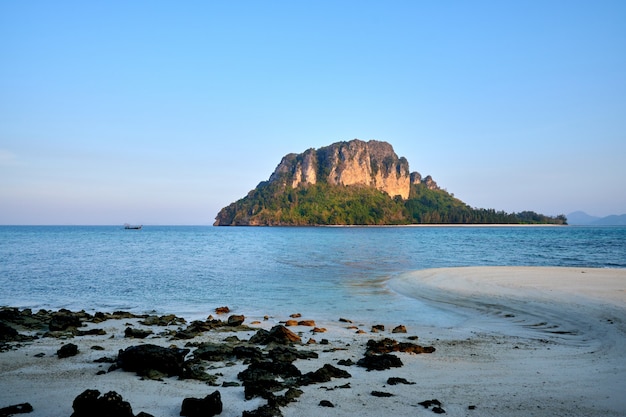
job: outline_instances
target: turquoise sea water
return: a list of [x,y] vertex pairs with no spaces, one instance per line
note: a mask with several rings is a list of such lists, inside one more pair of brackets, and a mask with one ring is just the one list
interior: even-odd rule
[[396,274],[425,268],[484,265],[559,266],[626,268],[626,227],[441,227],[259,228],[175,227],[147,226],[140,230],[126,230],[118,226],[1,226],[0,231],[0,304],[23,307],[96,311],[131,310],[137,312],[175,313],[190,318],[206,317],[217,306],[228,305],[232,310],[251,315],[302,313],[330,319],[344,316],[396,320],[426,320],[438,325],[449,319],[416,300],[408,299],[389,290],[384,283]]

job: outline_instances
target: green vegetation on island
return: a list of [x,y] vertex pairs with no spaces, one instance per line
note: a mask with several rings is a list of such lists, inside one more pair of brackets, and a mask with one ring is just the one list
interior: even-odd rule
[[420,224],[554,224],[558,225],[567,224],[565,216],[550,217],[530,211],[511,213],[489,209],[472,208],[446,191],[438,189],[430,189],[423,184],[412,184],[409,197],[406,201],[399,197],[392,198],[386,193],[370,187],[331,185],[324,183],[310,184],[295,188],[289,187],[283,188],[278,182],[263,182],[243,198],[221,210],[216,219],[216,225],[259,225],[292,226],[335,225],[397,225]]

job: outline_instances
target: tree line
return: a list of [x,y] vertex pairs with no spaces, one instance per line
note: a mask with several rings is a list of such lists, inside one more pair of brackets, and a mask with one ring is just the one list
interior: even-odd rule
[[567,224],[567,218],[563,215],[552,217],[529,211],[514,213],[471,207],[444,190],[431,190],[423,184],[412,184],[409,198],[404,200],[398,196],[393,198],[383,192],[371,187],[361,186],[340,186],[323,183],[311,184],[294,188],[282,185],[277,182],[262,182],[244,198],[222,209],[216,218],[216,225],[292,225],[297,226],[320,225],[396,225],[419,224]]

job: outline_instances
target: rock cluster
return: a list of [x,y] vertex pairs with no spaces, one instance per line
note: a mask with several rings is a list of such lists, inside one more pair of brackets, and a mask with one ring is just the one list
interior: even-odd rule
[[[33,330],[46,337],[79,337],[83,334],[102,334],[95,332],[80,332],[86,322],[99,323],[110,318],[139,319],[138,323],[145,326],[163,326],[180,325],[177,330],[166,329],[160,332],[134,328],[130,322],[126,324],[123,338],[129,342],[136,338],[154,340],[165,337],[171,340],[188,340],[183,348],[172,345],[165,347],[155,343],[141,343],[118,350],[117,357],[103,357],[95,362],[111,363],[109,372],[120,370],[135,373],[145,379],[163,379],[169,377],[200,380],[216,387],[219,376],[208,373],[207,369],[222,366],[216,363],[231,363],[239,361],[247,367],[237,374],[237,381],[223,381],[221,387],[242,387],[245,399],[261,398],[266,402],[257,409],[243,412],[243,417],[266,416],[282,416],[281,408],[297,400],[303,393],[302,387],[353,378],[351,374],[343,368],[355,365],[351,359],[338,360],[335,365],[326,362],[312,372],[302,372],[296,365],[297,361],[319,360],[318,352],[304,348],[302,337],[282,324],[275,325],[268,330],[244,326],[244,315],[231,315],[225,320],[217,320],[211,317],[204,321],[195,321],[184,327],[185,321],[175,316],[138,316],[123,312],[90,314],[63,310],[56,312],[26,312],[15,309],[0,309],[0,329],[8,344],[19,342],[19,330]],[[395,353],[421,354],[434,352],[436,348],[387,338],[378,339],[370,338],[364,346],[364,356],[355,363],[369,370],[382,370],[403,366],[401,359]],[[73,417],[91,416],[102,417],[115,416],[134,417],[131,405],[114,391],[103,394],[94,389],[86,389],[73,402]],[[220,391],[216,390],[203,398],[182,398],[180,415],[190,417],[219,415],[223,408]],[[231,335],[220,341],[192,341],[198,336],[210,332],[248,332],[247,340]],[[59,359],[81,354],[77,344],[63,342],[57,353]],[[414,383],[402,378],[390,378],[386,381],[389,386]],[[393,397],[393,392],[374,390],[370,394],[379,397]],[[316,324],[311,320],[298,320],[295,325],[312,327]],[[431,402],[424,406],[438,413],[441,406]],[[330,401],[322,400],[320,407],[335,407]],[[378,325],[371,330],[375,333],[384,332],[384,326]],[[341,351],[346,349],[330,346],[325,352]],[[327,390],[352,388],[346,383]],[[219,314],[229,314],[227,307],[222,307]],[[319,345],[328,345],[333,343],[325,339]],[[138,413],[138,417],[148,417],[147,413]],[[406,328],[398,326],[394,330],[400,329],[406,333]],[[346,319],[340,319],[345,323],[352,323]],[[95,345],[92,349],[103,349]]]

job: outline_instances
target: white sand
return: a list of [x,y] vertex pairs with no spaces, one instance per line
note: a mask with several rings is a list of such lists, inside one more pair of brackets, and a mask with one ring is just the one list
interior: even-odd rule
[[[321,322],[315,317],[301,317],[314,320],[328,332],[314,335],[309,327],[298,326],[291,329],[302,333],[303,340],[328,338],[330,345],[309,345],[300,348],[317,351],[321,357],[316,360],[299,360],[294,363],[304,373],[330,363],[353,374],[351,378],[307,386],[298,402],[281,409],[285,416],[428,416],[434,413],[416,404],[422,400],[439,399],[449,416],[626,416],[626,313],[625,302],[626,271],[562,268],[489,268],[440,269],[414,272],[393,280],[389,285],[396,291],[463,314],[464,320],[453,328],[420,327],[408,329],[408,334],[390,334],[391,327],[402,323],[386,323],[386,332],[370,334],[371,323],[358,322],[358,317],[347,317],[368,334],[358,334],[340,321]],[[132,405],[135,414],[144,411],[157,416],[178,416],[183,397],[203,397],[217,389],[221,392],[224,409],[221,416],[241,416],[243,410],[252,410],[265,402],[260,399],[245,401],[242,387],[211,387],[202,382],[167,378],[162,381],[143,380],[131,373],[119,370],[101,375],[95,374],[110,365],[93,363],[94,358],[116,355],[119,349],[142,343],[183,346],[185,341],[173,341],[157,336],[141,341],[122,337],[126,322],[144,328],[134,320],[112,320],[88,326],[106,329],[108,335],[76,337],[66,341],[79,345],[80,353],[74,357],[59,360],[54,354],[64,340],[41,338],[18,349],[0,353],[0,407],[29,401],[34,407],[33,417],[71,415],[73,399],[86,389],[98,389],[103,393],[114,390]],[[336,360],[350,358],[355,362],[363,356],[367,339],[389,337],[404,342],[409,335],[419,335],[418,344],[435,346],[437,351],[431,354],[414,355],[398,353],[405,366],[385,371],[367,371],[356,366],[346,367],[337,366]],[[246,367],[239,363],[233,367],[219,362],[211,373],[223,373],[217,382],[236,381],[236,374]],[[222,340],[233,333],[207,332],[193,341]],[[402,377],[417,384],[387,386],[388,377]],[[285,316],[278,316],[255,326],[268,329],[293,312],[284,312]],[[370,396],[373,390],[393,393],[394,397],[382,398]],[[325,408],[318,405],[322,398],[331,401],[336,407]],[[255,332],[234,333],[242,340]],[[93,345],[105,347],[104,351],[90,350]],[[350,389],[331,388],[350,383]],[[165,328],[149,327],[156,332]],[[34,357],[38,353],[45,353],[45,357]]]

